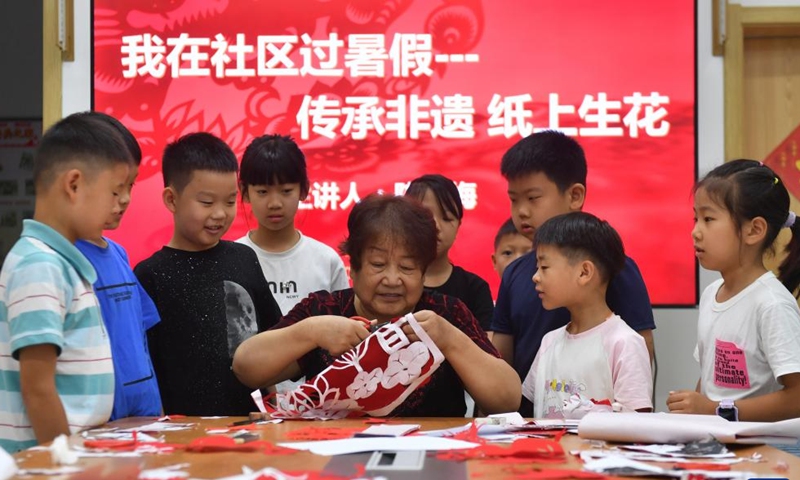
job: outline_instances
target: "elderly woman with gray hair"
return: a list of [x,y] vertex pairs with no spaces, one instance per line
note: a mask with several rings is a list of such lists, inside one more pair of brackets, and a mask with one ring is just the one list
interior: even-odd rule
[[[463,392],[469,392],[483,412],[492,413],[516,411],[522,395],[519,376],[499,355],[471,313],[459,299],[423,290],[424,271],[436,256],[437,230],[431,212],[415,200],[404,197],[370,195],[355,206],[348,219],[348,236],[342,245],[342,252],[350,256],[353,288],[334,292],[316,291],[298,304],[272,329],[254,336],[243,342],[236,351],[233,362],[234,372],[242,382],[254,388],[272,385],[289,378],[312,377],[330,365],[336,357],[356,346],[370,335],[368,326],[351,318],[358,316],[379,324],[410,313],[444,356],[444,361],[432,375],[391,412],[389,416],[464,416],[466,409]],[[402,330],[412,342],[419,338],[407,324]]]

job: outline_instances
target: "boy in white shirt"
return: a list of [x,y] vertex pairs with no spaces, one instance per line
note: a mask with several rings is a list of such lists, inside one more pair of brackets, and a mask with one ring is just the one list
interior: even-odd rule
[[624,248],[618,233],[607,223],[588,213],[574,212],[551,218],[538,229],[534,241],[539,268],[532,278],[545,309],[564,307],[570,312],[570,323],[545,335],[532,366],[523,383],[522,393],[534,405],[533,416],[539,418],[551,417],[565,418],[565,407],[576,394],[581,398],[620,404],[623,411],[652,411],[652,377],[648,350],[642,337],[611,311],[606,302],[606,292],[609,281],[622,270],[625,262]]

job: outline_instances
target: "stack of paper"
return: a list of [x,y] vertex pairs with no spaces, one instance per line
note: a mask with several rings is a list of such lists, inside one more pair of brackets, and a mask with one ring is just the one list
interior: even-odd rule
[[723,443],[739,443],[748,444],[771,443],[796,444],[800,437],[800,418],[776,422],[730,422],[718,416],[658,413],[634,413],[589,413],[580,421],[578,431],[581,438],[620,442],[651,443],[686,443],[713,437]]

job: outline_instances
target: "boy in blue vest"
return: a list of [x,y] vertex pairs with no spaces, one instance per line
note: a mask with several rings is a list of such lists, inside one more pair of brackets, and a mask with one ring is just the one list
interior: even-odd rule
[[[97,273],[97,280],[94,285],[110,340],[115,373],[114,405],[110,420],[134,416],[161,416],[162,408],[158,386],[148,349],[146,331],[160,321],[155,305],[139,283],[131,268],[127,253],[122,246],[103,236],[77,241],[76,246],[92,264]],[[125,188],[120,197],[121,210],[110,217],[104,228],[108,230],[116,229],[131,201],[131,191],[137,176],[142,155],[138,142],[128,129],[115,118],[99,112],[88,112],[83,115],[91,116],[107,123],[119,132],[130,152],[134,163],[131,167]]]

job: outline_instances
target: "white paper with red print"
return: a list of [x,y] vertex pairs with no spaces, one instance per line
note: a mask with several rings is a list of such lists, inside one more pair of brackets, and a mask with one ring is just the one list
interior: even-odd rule
[[[354,348],[338,357],[330,366],[292,391],[276,395],[276,405],[271,413],[272,418],[323,419],[334,419],[363,414],[374,416],[385,416],[391,412],[434,372],[444,360],[443,354],[410,313],[381,327]],[[412,343],[401,329],[408,324],[420,340]]]

